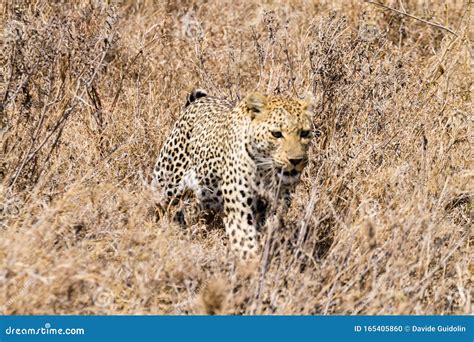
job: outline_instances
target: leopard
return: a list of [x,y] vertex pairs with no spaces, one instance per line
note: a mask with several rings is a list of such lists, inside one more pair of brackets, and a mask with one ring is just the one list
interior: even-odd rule
[[313,134],[313,98],[310,94],[303,98],[279,95],[268,95],[258,92],[251,92],[241,100],[235,102],[219,97],[209,95],[207,91],[199,88],[191,92],[169,135],[164,141],[153,169],[152,189],[159,192],[164,206],[174,205],[187,194],[195,198],[201,210],[221,215],[226,234],[230,242],[230,251],[243,260],[255,259],[262,248],[260,236],[265,222],[280,222],[291,204],[291,198],[308,161],[308,150]]

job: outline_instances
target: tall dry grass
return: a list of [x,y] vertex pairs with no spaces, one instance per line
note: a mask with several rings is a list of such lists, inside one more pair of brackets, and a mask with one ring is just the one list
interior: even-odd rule
[[[467,314],[472,312],[474,271],[472,219],[473,213],[472,123],[473,58],[471,9],[465,0],[447,2],[388,0],[384,4],[454,31],[445,30],[363,1],[320,2],[201,1],[121,2],[110,5],[97,1],[63,3],[10,1],[2,4],[1,105],[1,149],[0,308],[4,314],[173,314],[190,313],[253,314]],[[228,254],[223,229],[198,223],[183,230],[174,224],[170,215],[156,216],[156,197],[149,188],[151,169],[161,145],[185,100],[186,93],[198,85],[212,94],[238,100],[251,91],[299,95],[311,90],[317,99],[314,127],[320,134],[311,147],[311,161],[297,192],[284,230],[266,233],[267,254],[254,269],[241,269]]]

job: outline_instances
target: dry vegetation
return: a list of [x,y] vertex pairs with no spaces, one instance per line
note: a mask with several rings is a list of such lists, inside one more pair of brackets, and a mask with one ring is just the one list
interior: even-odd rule
[[[474,274],[472,225],[474,182],[472,159],[472,122],[473,58],[471,9],[466,1],[385,0],[384,4],[453,30],[456,34],[363,1],[320,2],[201,1],[120,2],[108,5],[95,1],[52,4],[47,1],[2,3],[1,107],[0,310],[6,314],[179,314],[183,313],[260,314],[467,314],[472,312]],[[155,213],[156,199],[149,187],[151,169],[163,141],[185,100],[186,93],[197,85],[213,94],[238,100],[251,91],[297,95],[312,91],[317,101],[314,126],[322,133],[311,147],[311,161],[290,212],[285,230],[266,234],[268,254],[255,269],[240,268],[228,254],[222,227],[197,224],[184,230],[172,223],[172,213],[160,218]]]

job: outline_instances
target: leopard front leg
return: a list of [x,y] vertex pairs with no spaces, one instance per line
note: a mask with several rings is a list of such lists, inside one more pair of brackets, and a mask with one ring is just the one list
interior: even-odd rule
[[256,229],[255,219],[252,207],[253,200],[255,195],[245,179],[240,179],[240,181],[225,182],[223,189],[224,211],[224,223],[226,231],[230,241],[232,251],[245,260],[251,259],[257,256],[258,252],[257,230]]
[[280,229],[284,227],[285,223],[285,219],[291,205],[291,188],[286,187],[282,187],[279,192],[277,200],[272,201],[267,209],[266,216],[266,220],[268,224],[272,225],[273,228]]

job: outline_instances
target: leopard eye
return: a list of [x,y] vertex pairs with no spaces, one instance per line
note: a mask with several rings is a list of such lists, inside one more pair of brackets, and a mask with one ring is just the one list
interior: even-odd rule
[[278,131],[274,131],[270,133],[272,134],[272,136],[278,139],[278,138],[282,138],[283,136],[282,132]]
[[308,130],[304,130],[300,132],[300,136],[301,138],[305,138],[309,137],[310,133],[310,131]]

